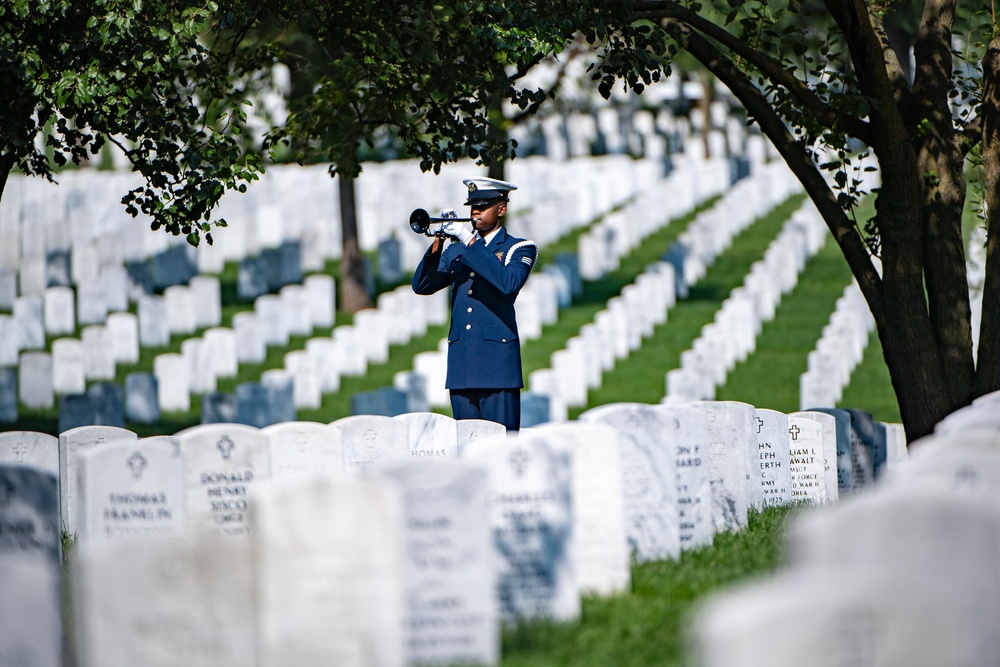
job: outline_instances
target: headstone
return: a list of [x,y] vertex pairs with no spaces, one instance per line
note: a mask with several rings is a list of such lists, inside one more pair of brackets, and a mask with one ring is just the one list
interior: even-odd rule
[[197,328],[196,323],[194,298],[190,288],[185,285],[175,285],[165,289],[163,295],[166,306],[166,316],[170,334],[193,334]]
[[542,426],[537,432],[553,439],[569,449],[572,459],[574,518],[572,553],[578,588],[584,594],[611,595],[629,591],[631,582],[629,545],[626,532],[620,446],[618,432],[612,427],[604,424],[576,421]]
[[812,504],[819,504],[827,502],[823,427],[818,421],[788,415],[790,458],[789,462],[791,498],[791,502],[806,502]]
[[197,266],[193,254],[194,249],[185,243],[173,246],[153,256],[151,264],[151,275],[152,285],[155,290],[163,290],[169,287],[188,283],[197,273]]
[[308,336],[312,333],[313,325],[308,306],[307,295],[305,289],[302,285],[287,285],[281,288],[279,296],[283,301],[288,318],[287,326],[290,335],[297,336]]
[[671,429],[662,434],[675,446],[678,492],[678,508],[682,549],[693,549],[712,545],[714,531],[712,497],[708,460],[708,435],[703,412],[693,406],[662,405],[658,407],[671,421]]
[[494,436],[501,436],[507,433],[505,426],[496,422],[486,420],[474,419],[456,420],[456,429],[458,454],[461,455],[466,448],[479,440]]
[[167,313],[167,306],[164,297],[149,295],[144,295],[139,298],[138,305],[139,339],[141,347],[166,347],[170,342],[171,335]]
[[201,402],[201,424],[237,423],[237,400],[235,394],[222,392],[210,392],[203,394]]
[[143,424],[153,424],[159,421],[160,415],[158,397],[158,383],[155,375],[147,372],[133,372],[125,376],[125,414],[127,421]]
[[580,415],[580,420],[601,422],[615,428],[620,436],[627,536],[634,558],[639,562],[679,557],[680,552],[680,533],[677,498],[676,453],[673,443],[666,440],[661,436],[674,428],[670,418],[654,406],[635,403],[618,403],[591,409]]
[[401,485],[403,493],[407,616],[406,631],[406,664],[462,664],[495,665],[499,660],[499,611],[496,597],[497,583],[493,560],[486,470],[466,462],[433,460],[401,462],[386,467],[380,472]]
[[259,604],[258,667],[348,665],[362,667],[403,666],[404,581],[403,576],[402,504],[398,490],[386,481],[315,476],[277,481],[256,490],[252,498]]
[[239,372],[239,362],[237,349],[238,343],[236,334],[232,329],[224,328],[213,328],[205,331],[203,338],[203,345],[204,353],[213,367],[214,375],[220,378],[235,377]]
[[316,328],[328,328],[333,326],[335,322],[335,282],[332,276],[321,274],[316,274],[305,277],[304,285],[312,321]]
[[186,412],[190,410],[190,375],[188,362],[183,355],[174,353],[158,354],[154,359],[154,374],[157,380],[158,394],[158,402],[161,412]]
[[20,350],[37,350],[45,348],[44,307],[44,299],[40,296],[22,296],[15,301],[13,311],[14,321],[18,336]]
[[409,397],[406,392],[392,387],[385,387],[367,392],[357,392],[351,396],[351,415],[376,415],[392,417],[409,413]]
[[250,489],[271,477],[271,464],[267,438],[259,429],[235,424],[214,424],[193,427],[178,432],[175,436],[179,444],[185,465],[186,475],[188,525],[192,528],[229,536],[248,536],[252,527],[247,519],[247,500]]
[[45,291],[44,302],[44,319],[46,332],[51,335],[74,334],[76,327],[76,322],[74,314],[74,293],[71,287],[50,287]]
[[108,306],[105,300],[104,287],[100,282],[96,280],[92,282],[85,282],[77,285],[77,320],[81,326],[103,324],[108,314]]
[[128,277],[128,288],[130,301],[136,302],[140,301],[142,297],[153,294],[152,276],[149,265],[147,261],[137,261],[135,262],[126,262],[125,267]]
[[59,472],[59,457],[58,438],[44,433],[29,431],[8,431],[0,433],[0,465],[7,465],[28,466],[40,469],[58,476]]
[[837,427],[836,418],[830,414],[812,411],[802,411],[788,414],[791,429],[792,425],[791,419],[810,419],[820,424],[822,439],[823,474],[824,478],[823,485],[825,497],[822,502],[833,502],[839,499],[838,486],[837,459]]
[[301,243],[297,241],[285,241],[278,247],[279,261],[279,267],[278,284],[273,287],[277,288],[291,284],[297,284],[302,282],[303,276],[301,265]]
[[434,413],[426,412],[422,413],[408,413],[395,416],[394,419],[404,422],[408,426],[409,440],[409,454],[412,459],[439,458],[456,458],[458,454],[457,431],[457,422],[451,417]]
[[236,348],[238,363],[263,363],[266,358],[266,345],[259,319],[255,313],[245,311],[233,315],[233,326],[236,336]]
[[138,439],[136,433],[120,428],[92,425],[74,428],[61,432],[59,436],[60,496],[60,513],[63,531],[72,535],[77,534],[79,522],[79,496],[80,492],[78,467],[80,453],[101,445],[122,442],[134,442]]
[[716,532],[743,530],[747,525],[749,497],[747,489],[750,476],[748,453],[756,442],[754,422],[755,414],[754,407],[748,404],[734,401],[706,401],[692,404],[704,412],[708,439],[707,452],[712,500],[712,516]]
[[20,380],[18,396],[21,404],[28,408],[35,409],[51,409],[54,405],[53,374],[52,358],[50,354],[41,352],[27,352],[20,355],[18,376]]
[[521,394],[521,428],[527,428],[544,424],[550,421],[550,397],[543,394],[529,391]]
[[221,287],[219,279],[214,276],[207,276],[199,275],[192,278],[189,285],[193,302],[195,327],[199,329],[218,326],[221,322]]
[[844,496],[853,493],[854,487],[854,474],[852,462],[853,458],[853,439],[850,413],[845,410],[833,408],[812,408],[809,412],[816,412],[833,416],[835,420],[836,446],[836,468],[838,483],[838,496]]
[[129,538],[169,532],[183,528],[185,524],[185,488],[184,465],[177,443],[168,437],[155,437],[133,442],[115,442],[95,447],[80,453],[80,513],[79,534],[82,541]]
[[102,291],[103,301],[108,312],[121,312],[127,310],[129,305],[129,277],[125,267],[118,265],[104,267],[101,272],[98,283]]
[[238,297],[244,301],[251,301],[268,292],[267,280],[258,257],[248,257],[240,260],[238,267],[237,285]]
[[82,328],[81,337],[83,348],[84,371],[87,380],[111,380],[115,378],[116,367],[113,348],[109,333],[105,326],[93,325]]
[[274,479],[297,476],[343,474],[344,469],[342,437],[339,429],[333,426],[312,422],[285,422],[266,427],[263,432],[268,438],[272,463],[272,475]]
[[755,505],[759,510],[767,507],[784,505],[791,502],[791,481],[789,437],[787,416],[782,413],[772,410],[757,408],[755,420],[756,445],[750,458],[758,472],[755,480],[760,488],[760,495],[755,498]]
[[579,618],[580,601],[571,549],[573,542],[572,458],[569,452],[551,437],[535,432],[511,440],[505,437],[482,441],[468,448],[463,455],[466,460],[487,467],[490,504],[490,521],[498,573],[498,592],[502,622],[512,624],[531,619],[545,618],[557,621],[567,621]]
[[83,344],[79,340],[71,338],[60,338],[52,342],[53,390],[58,394],[64,394],[83,393],[86,388],[86,381]]
[[871,484],[880,476],[884,468],[886,459],[886,436],[884,426],[879,422],[875,421],[870,412],[854,408],[848,408],[847,412],[851,414],[852,426],[857,438],[855,443],[862,446],[852,450],[855,475],[855,488],[859,489]]
[[0,315],[0,367],[5,366],[17,366],[19,362],[20,343],[20,339],[15,320],[12,316],[4,315]]
[[59,397],[58,408],[58,429],[60,433],[79,427],[97,425],[97,414],[93,399],[85,393],[65,394]]
[[272,424],[296,420],[296,409],[294,399],[294,382],[292,376],[284,370],[272,369],[263,373],[261,377],[261,383],[267,391],[270,415],[269,419]]
[[57,479],[52,473],[21,465],[0,465],[0,525],[4,528],[0,533],[0,661],[11,666],[62,665],[61,578],[62,564]]
[[320,384],[319,372],[309,354],[303,350],[295,350],[284,355],[284,369],[291,376],[293,384],[293,399],[295,408],[312,409],[320,409],[322,402],[322,394]]
[[18,419],[18,396],[17,369],[0,367],[0,423],[15,423]]
[[236,423],[259,428],[263,428],[272,424],[270,408],[267,389],[261,384],[254,382],[245,382],[237,385],[235,390],[237,410]]
[[0,269],[0,310],[5,311],[11,311],[17,296],[17,273],[14,271]]
[[395,374],[393,378],[393,384],[395,388],[402,391],[406,394],[407,404],[407,408],[404,412],[426,412],[430,411],[430,405],[428,401],[426,387],[426,378],[421,374],[411,371],[402,371]]
[[111,345],[113,357],[116,363],[133,364],[139,362],[139,341],[138,320],[136,315],[126,312],[116,312],[108,316],[106,326]]
[[358,415],[338,419],[331,424],[341,430],[345,473],[352,477],[357,477],[371,470],[381,463],[399,459],[410,460],[408,429],[406,423],[389,417],[369,415]]
[[394,236],[380,242],[378,246],[378,279],[386,283],[394,283],[398,281],[402,278],[402,249],[400,241]]
[[111,426],[121,428],[125,428],[124,409],[124,394],[122,386],[112,382],[99,382],[89,386],[86,393],[94,405],[95,415],[94,425]]
[[96,541],[80,545],[74,559],[74,615],[77,619],[81,664],[108,667],[168,667],[180,664],[190,667],[244,667],[257,664],[255,562],[249,541],[225,539],[211,535],[184,533],[132,540]]

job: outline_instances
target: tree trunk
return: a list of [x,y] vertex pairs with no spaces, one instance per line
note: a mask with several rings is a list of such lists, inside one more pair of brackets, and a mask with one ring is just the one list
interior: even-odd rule
[[987,252],[985,280],[983,294],[975,388],[974,393],[978,396],[1000,389],[1000,191],[1000,86],[1000,35],[991,41],[983,61],[984,81],[984,93],[981,107],[982,119],[982,141],[984,202],[987,208]]
[[703,130],[702,139],[705,158],[718,157],[722,156],[711,156],[711,150],[710,135],[712,128],[712,121],[711,106],[713,101],[714,91],[714,79],[707,69],[701,68],[698,75],[702,85],[702,99],[701,110],[703,121]]
[[371,306],[372,302],[366,287],[363,259],[359,242],[355,198],[355,178],[339,174],[338,179],[342,236],[342,250],[340,284],[341,294],[341,307],[345,312],[354,313]]

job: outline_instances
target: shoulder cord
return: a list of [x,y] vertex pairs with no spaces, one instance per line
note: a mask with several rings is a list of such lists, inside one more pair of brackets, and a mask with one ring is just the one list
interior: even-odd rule
[[531,247],[535,249],[535,257],[537,260],[538,251],[537,244],[530,240],[524,240],[513,245],[507,252],[504,263],[505,266],[509,265],[513,258],[515,252],[523,247]]

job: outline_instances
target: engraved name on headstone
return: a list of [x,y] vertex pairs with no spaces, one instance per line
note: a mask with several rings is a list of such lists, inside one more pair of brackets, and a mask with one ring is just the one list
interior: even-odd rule
[[786,415],[774,410],[756,408],[755,427],[757,441],[756,456],[752,459],[758,472],[757,478],[761,491],[760,504],[757,509],[787,504],[791,501],[791,473],[789,468],[790,456],[788,422]]
[[76,534],[79,528],[79,455],[81,451],[105,444],[122,441],[127,442],[135,442],[138,437],[135,433],[122,428],[103,426],[82,426],[61,432],[59,436],[60,496],[62,529],[71,535]]

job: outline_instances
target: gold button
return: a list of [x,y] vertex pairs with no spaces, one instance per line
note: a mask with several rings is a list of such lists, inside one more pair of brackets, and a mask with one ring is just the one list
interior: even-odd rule
[[470,306],[468,309],[467,307],[467,312],[471,313],[473,309]]
[[470,272],[470,277],[475,277],[475,272]]
[[467,293],[471,296],[473,294],[473,290],[471,289],[469,289]]
[[472,328],[472,326],[471,324],[467,324],[465,328],[467,329],[467,330]]
[[504,338],[503,337],[502,342],[506,343],[504,342],[507,342],[507,340],[508,339]]

